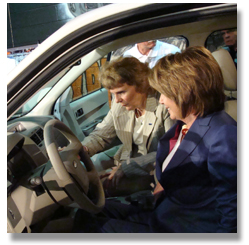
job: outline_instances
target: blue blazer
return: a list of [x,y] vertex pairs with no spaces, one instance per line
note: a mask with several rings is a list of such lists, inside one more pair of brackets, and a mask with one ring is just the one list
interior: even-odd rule
[[164,194],[162,198],[158,200],[157,205],[151,217],[150,224],[153,232],[177,232],[182,233],[186,232],[190,233],[195,232],[237,232],[237,123],[227,114],[223,110],[203,117],[198,117],[191,127],[165,170],[162,173],[162,165],[169,152],[169,140],[174,136],[177,125],[182,125],[181,121],[177,122],[161,139],[158,146],[156,168],[156,175],[158,180],[164,189]]

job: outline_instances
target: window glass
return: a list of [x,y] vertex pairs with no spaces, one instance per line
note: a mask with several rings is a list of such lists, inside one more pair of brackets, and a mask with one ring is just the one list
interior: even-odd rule
[[23,105],[11,118],[20,117],[25,114],[32,110],[46,95],[52,88],[69,70],[69,68],[66,68],[63,70],[49,81],[44,87],[39,90]]
[[96,62],[91,66],[81,75],[73,82],[71,86],[73,91],[73,101],[80,98],[101,88],[101,84],[98,78],[99,71],[101,67],[106,61],[106,59],[108,58],[104,57]]
[[189,44],[187,38],[183,36],[172,36],[174,37],[169,37],[161,39],[158,40],[171,44],[172,44],[178,47],[181,51],[185,50],[188,46]]
[[219,30],[214,32],[209,35],[204,46],[212,52],[216,51],[215,50],[229,46],[235,45],[235,43],[237,48],[237,28],[231,28],[233,29],[229,29]]
[[[99,71],[102,65],[106,62],[107,58],[107,56],[106,56],[96,62],[74,81],[71,86],[73,91],[73,97],[72,101],[76,100],[80,98],[101,88],[101,84],[98,78]],[[161,39],[158,39],[158,40],[172,44],[183,50],[188,46],[188,41],[185,37],[181,36],[175,36],[173,37],[169,37]],[[112,52],[111,58],[112,60],[121,56],[122,56],[125,51],[129,49],[135,45],[130,45],[121,48]]]
[[[186,38],[183,36],[174,36],[172,37],[168,37],[160,39],[157,39],[157,40],[171,44],[177,46],[181,51],[186,49],[187,48],[189,44],[187,38]],[[134,46],[135,44],[127,46],[126,46],[114,51],[113,50],[112,56],[112,60],[117,58],[123,55],[123,53],[127,50],[128,50]]]

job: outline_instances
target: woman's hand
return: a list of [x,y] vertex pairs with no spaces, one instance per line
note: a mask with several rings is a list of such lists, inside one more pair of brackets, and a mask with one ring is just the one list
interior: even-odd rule
[[[63,151],[66,147],[67,146],[61,147],[59,145],[58,149],[58,153],[59,152]],[[81,159],[79,155],[78,154],[77,157],[80,161]]]
[[120,180],[124,175],[124,173],[121,168],[121,165],[120,165],[116,167],[111,168],[113,169],[110,173],[109,177],[108,178],[109,180],[113,180],[112,181],[113,186],[117,186]]
[[162,194],[164,190],[164,189],[158,181],[157,184],[153,192],[154,197],[154,201],[157,201],[160,197]]
[[61,147],[59,145],[58,150],[59,152],[64,150],[66,147],[67,146]]
[[120,181],[123,177],[125,175],[122,169],[121,170],[121,165],[120,165],[116,167],[114,167],[113,166],[112,171],[104,175],[100,176],[100,178],[102,178],[107,177],[105,181],[104,182],[104,187],[107,188],[111,185],[111,186],[115,188],[119,183]]

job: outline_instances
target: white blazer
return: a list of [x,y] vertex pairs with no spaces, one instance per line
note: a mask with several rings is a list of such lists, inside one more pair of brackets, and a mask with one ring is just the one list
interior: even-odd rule
[[90,156],[91,156],[106,149],[117,136],[122,143],[122,145],[114,156],[114,159],[122,163],[122,169],[128,178],[133,176],[131,175],[148,175],[148,173],[154,169],[158,141],[174,123],[170,118],[165,106],[159,103],[159,99],[160,95],[157,93],[156,95],[148,96],[146,106],[145,118],[143,132],[143,140],[144,148],[147,154],[137,157],[133,157],[135,153],[135,149],[132,145],[133,141],[133,132],[135,120],[135,114],[134,110],[128,111],[118,103],[116,103],[113,99],[111,108],[109,112],[102,122],[98,124],[92,133],[82,141],[82,144],[88,147]]

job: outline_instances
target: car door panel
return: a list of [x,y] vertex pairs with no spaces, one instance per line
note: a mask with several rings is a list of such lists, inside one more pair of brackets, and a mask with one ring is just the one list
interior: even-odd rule
[[80,75],[62,95],[57,101],[55,108],[58,112],[56,116],[69,127],[77,136],[81,141],[88,135],[92,132],[98,123],[101,122],[108,112],[109,110],[108,91],[104,88],[101,87],[101,84],[98,78],[100,68],[106,61],[106,57],[102,57],[102,58],[94,63]]
[[75,119],[79,125],[83,132],[86,137],[95,127],[99,122],[101,122],[108,112],[109,111],[108,92],[106,89],[103,88],[96,91],[81,98],[70,103],[71,108],[74,113]]
[[108,112],[109,111],[108,92],[107,90],[103,88],[91,93],[76,100],[72,102],[72,89],[70,86],[58,99],[55,105],[54,110],[54,116],[55,116],[69,127],[78,138],[82,141],[85,136],[89,135],[90,132],[93,131],[97,124],[102,121]]

